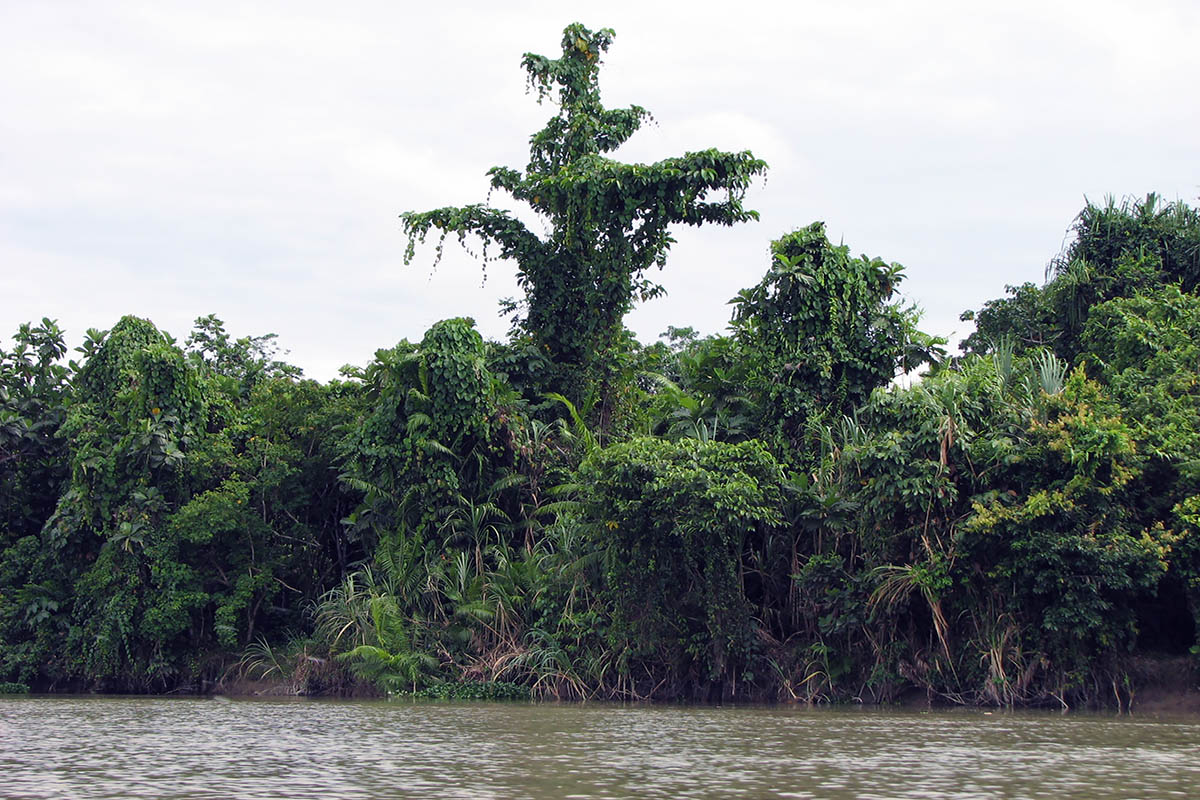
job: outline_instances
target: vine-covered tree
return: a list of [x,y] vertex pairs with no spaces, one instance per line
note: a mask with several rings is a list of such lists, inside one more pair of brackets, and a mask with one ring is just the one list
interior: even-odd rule
[[[635,300],[659,295],[661,288],[643,277],[650,266],[663,266],[673,238],[668,227],[677,223],[696,225],[711,222],[728,225],[757,218],[757,212],[743,208],[742,199],[753,178],[764,173],[767,165],[747,151],[732,153],[711,149],[647,164],[625,164],[604,156],[628,140],[650,116],[641,106],[607,110],[602,104],[597,80],[601,56],[611,44],[613,32],[607,28],[594,32],[577,23],[565,28],[560,59],[526,53],[522,64],[540,101],[557,91],[558,114],[531,138],[531,158],[524,172],[503,166],[490,169],[491,186],[525,203],[548,222],[549,235],[542,239],[507,211],[479,204],[401,215],[409,238],[405,261],[412,259],[414,245],[435,228],[441,232],[438,253],[447,234],[455,233],[462,242],[470,233],[483,239],[485,262],[491,247],[499,249],[499,257],[516,259],[528,309],[521,325],[545,353],[566,370],[560,381],[570,376],[594,382],[607,353],[622,332],[621,320]],[[563,385],[568,395],[582,396],[582,385]]]
[[910,371],[925,363],[937,363],[944,355],[942,339],[924,334],[916,328],[919,312],[892,299],[896,285],[904,279],[902,266],[875,258],[851,257],[847,246],[830,244],[822,222],[813,223],[772,243],[773,264],[758,285],[741,291],[731,302],[735,307],[732,329],[744,353],[752,392],[759,397],[763,433],[775,429],[785,450],[799,447],[806,424],[818,418],[837,419],[862,405],[875,388],[885,385],[900,371]]

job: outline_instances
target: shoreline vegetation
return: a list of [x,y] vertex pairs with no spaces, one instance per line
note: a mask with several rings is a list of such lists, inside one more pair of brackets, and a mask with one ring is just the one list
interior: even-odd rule
[[524,55],[531,90],[557,112],[532,140],[528,166],[489,170],[490,186],[544,219],[546,235],[535,235],[511,213],[479,204],[402,215],[410,261],[431,233],[439,256],[448,235],[483,257],[515,260],[524,298],[504,304],[514,323],[507,341],[485,341],[468,318],[439,321],[418,342],[402,341],[323,384],[278,358],[274,334],[236,337],[212,314],[180,342],[145,319],[128,315],[69,354],[54,320],[23,325],[0,355],[0,681],[8,691],[153,693],[275,689],[290,694],[727,702],[903,703],[1198,711],[1200,582],[1200,212],[1160,197],[1086,204],[1042,285],[1024,284],[962,317],[976,327],[952,357],[899,296],[903,267],[832,244],[818,221],[776,239],[762,280],[736,295],[728,333],[708,336],[673,326],[656,343],[641,343],[621,324],[627,311],[663,291],[646,276],[666,263],[673,225],[735,224],[757,217],[741,203],[767,165],[748,152],[699,151],[652,164],[624,164],[609,157],[649,116],[640,106],[609,110],[600,102],[598,70],[614,34],[574,25],[564,31],[561,57]]
[[[1128,661],[1129,681],[1105,703],[1099,700],[1090,704],[1091,709],[1131,713],[1200,715],[1200,689],[1197,685],[1195,660],[1189,656],[1137,656]],[[193,694],[214,694],[237,698],[304,697],[337,697],[349,699],[380,699],[396,696],[408,699],[441,700],[527,700],[556,698],[539,698],[519,684],[445,683],[414,692],[389,695],[370,682],[357,681],[330,694],[308,694],[303,685],[290,678],[252,678],[242,674],[237,674]],[[914,709],[959,707],[963,705],[921,687],[911,686],[886,704],[874,705]],[[1042,708],[1049,710],[1069,710],[1064,705],[1018,706],[1014,704],[1007,707]],[[858,698],[836,701],[842,705],[863,705]],[[768,697],[765,702],[798,702]],[[764,697],[742,701],[749,703],[763,703]],[[973,707],[991,708],[994,704],[977,704]]]
[[[244,674],[235,674],[210,685],[179,686],[168,693],[175,696],[215,696],[238,699],[302,698],[317,699],[376,700],[392,699],[463,702],[489,701],[518,702],[543,701],[572,703],[580,700],[535,696],[527,687],[517,684],[447,682],[429,686],[421,690],[390,694],[381,690],[373,683],[357,680],[331,691],[312,693],[291,678],[254,678]],[[1090,705],[1092,710],[1161,716],[1200,715],[1200,689],[1196,687],[1195,666],[1190,657],[1139,657],[1131,662],[1132,678],[1129,693],[1105,703],[1097,702]],[[964,707],[919,687],[911,687],[889,703],[871,707],[917,710]],[[31,688],[23,683],[0,684],[0,697],[31,694]],[[1068,711],[1061,706],[1007,706],[1031,710]],[[759,699],[743,700],[739,704],[757,705],[784,701]],[[837,705],[864,705],[854,700],[840,701]],[[592,702],[629,702],[617,698]],[[975,705],[974,708],[994,708],[989,705]]]

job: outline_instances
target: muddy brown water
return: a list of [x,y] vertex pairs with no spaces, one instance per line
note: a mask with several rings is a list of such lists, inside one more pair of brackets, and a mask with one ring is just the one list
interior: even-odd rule
[[1124,715],[729,707],[682,707],[374,701],[247,700],[70,696],[0,698],[0,798],[272,798],[657,798],[1200,798],[1200,717]]

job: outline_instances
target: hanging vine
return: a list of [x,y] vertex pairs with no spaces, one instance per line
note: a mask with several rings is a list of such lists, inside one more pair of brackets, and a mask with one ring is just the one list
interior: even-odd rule
[[662,267],[673,240],[669,228],[673,224],[736,223],[758,218],[755,211],[743,208],[742,199],[752,180],[766,171],[766,164],[747,151],[731,153],[710,149],[648,164],[625,164],[604,156],[628,140],[651,115],[641,106],[607,110],[602,104],[597,80],[602,55],[612,43],[613,31],[604,29],[595,32],[577,23],[565,28],[560,59],[527,53],[521,61],[539,101],[554,97],[561,111],[531,138],[531,158],[524,172],[503,166],[490,169],[491,186],[526,204],[548,222],[549,237],[541,239],[507,211],[477,204],[401,215],[409,240],[404,259],[411,262],[415,247],[433,229],[440,231],[436,257],[440,258],[445,237],[453,233],[462,244],[470,234],[482,239],[484,262],[495,256],[516,260],[528,310],[520,325],[571,378],[567,394],[579,397],[620,335],[623,318],[635,301],[661,295],[662,289],[642,276],[650,266]]

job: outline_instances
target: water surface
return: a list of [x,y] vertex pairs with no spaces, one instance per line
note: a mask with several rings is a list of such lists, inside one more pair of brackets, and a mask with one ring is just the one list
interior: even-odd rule
[[422,797],[473,798],[768,798],[1200,798],[1200,719],[1122,716],[725,707],[666,707],[587,705],[82,697],[0,698],[0,798],[321,798],[325,800]]

